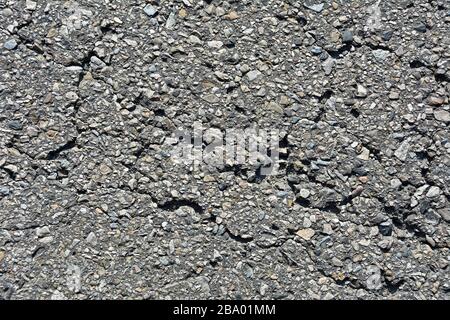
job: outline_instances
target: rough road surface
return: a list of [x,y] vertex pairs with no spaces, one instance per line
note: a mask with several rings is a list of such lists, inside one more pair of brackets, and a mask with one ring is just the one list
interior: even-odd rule
[[[450,61],[450,2],[445,0],[350,1],[238,0],[180,0],[176,1],[112,0],[45,1],[0,0],[0,299],[160,299],[164,298],[275,299],[449,299],[450,286],[449,257],[450,189],[449,124]],[[228,165],[207,171],[174,164],[170,152],[176,128],[191,128],[195,120],[217,130],[255,126],[280,129],[280,171],[266,177],[251,165]]]

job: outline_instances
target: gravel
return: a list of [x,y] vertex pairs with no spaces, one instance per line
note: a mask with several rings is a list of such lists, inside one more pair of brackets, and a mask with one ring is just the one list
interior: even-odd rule
[[[449,299],[450,171],[450,95],[450,9],[448,1],[284,1],[266,0],[86,1],[26,1],[2,1],[0,12],[0,299]],[[211,146],[227,129],[266,128],[278,130],[279,171],[267,176],[261,173],[265,162],[216,164],[209,162],[200,170],[176,161],[171,152],[180,141],[174,133],[183,128],[191,132],[196,121],[211,132],[202,146],[187,138],[197,151]]]

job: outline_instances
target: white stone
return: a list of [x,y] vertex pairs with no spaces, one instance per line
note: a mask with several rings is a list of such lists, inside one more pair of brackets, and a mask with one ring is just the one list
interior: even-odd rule
[[208,41],[207,43],[208,47],[212,48],[219,49],[223,46],[223,42],[221,41],[211,40],[213,41]]
[[427,197],[432,198],[438,196],[439,196],[440,192],[440,188],[436,186],[431,186],[426,195]]
[[153,17],[158,12],[157,8],[151,5],[147,5],[144,9],[144,11],[148,16]]
[[36,10],[37,6],[37,2],[33,1],[27,0],[25,4],[27,10],[33,11]]

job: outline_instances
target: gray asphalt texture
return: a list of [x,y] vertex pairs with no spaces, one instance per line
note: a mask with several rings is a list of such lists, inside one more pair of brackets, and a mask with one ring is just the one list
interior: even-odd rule
[[[108,0],[50,1],[0,0],[0,299],[449,299],[450,147],[449,133],[450,111],[450,2],[444,0],[350,1],[238,0],[128,1]],[[197,171],[187,166],[175,165],[169,154],[172,134],[178,128],[191,128],[195,120],[218,130],[256,126],[280,130],[280,171],[275,175],[261,176],[254,166],[243,164]]]

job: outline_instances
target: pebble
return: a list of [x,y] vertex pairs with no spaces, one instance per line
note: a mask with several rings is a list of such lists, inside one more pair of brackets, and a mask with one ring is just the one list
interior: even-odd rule
[[342,34],[342,39],[343,43],[351,43],[353,40],[353,32],[349,30],[345,30]]
[[419,23],[414,26],[414,30],[419,31],[417,32],[425,33],[427,30],[427,28],[425,24],[421,22]]
[[176,24],[176,14],[175,12],[171,12],[166,22],[165,27],[168,29],[173,29]]
[[309,4],[305,3],[302,5],[308,9],[309,9],[317,13],[321,13],[324,8],[324,3],[316,4]]
[[4,17],[8,17],[13,15],[13,11],[9,8],[6,8],[2,10],[1,13]]
[[5,196],[9,195],[10,193],[10,188],[6,186],[1,186],[0,184],[0,195]]
[[17,120],[12,120],[8,122],[8,126],[10,129],[17,130],[17,131],[22,130],[23,126],[21,122]]
[[444,221],[449,222],[450,222],[450,208],[443,208],[438,210],[439,215],[441,216]]
[[150,17],[154,17],[158,12],[157,8],[149,4],[150,5],[145,6],[144,8],[144,12]]
[[208,41],[207,43],[208,47],[216,49],[220,49],[223,45],[223,42],[221,41],[214,40],[212,41]]
[[434,116],[436,120],[443,122],[447,122],[446,123],[450,122],[450,112],[449,112],[445,110],[435,110],[433,113]]
[[300,197],[305,199],[309,197],[310,195],[310,191],[306,189],[304,189],[302,188],[299,193]]
[[335,64],[335,60],[332,58],[330,57],[322,63],[322,67],[325,73],[325,75],[330,75],[332,72],[333,68]]
[[311,53],[315,54],[313,55],[318,55],[322,53],[322,48],[318,47],[312,47],[311,49]]
[[11,39],[7,41],[4,44],[4,48],[6,48],[8,50],[14,50],[18,45],[18,44],[15,39]]
[[39,238],[44,237],[50,234],[50,230],[48,226],[43,226],[45,227],[38,227],[36,230],[36,234]]
[[403,141],[397,150],[396,150],[394,154],[399,160],[404,161],[405,161],[410,149],[410,144],[408,140],[404,140],[406,141]]
[[401,180],[397,178],[395,178],[391,180],[390,183],[391,187],[394,189],[395,189],[399,188],[402,184]]
[[231,21],[235,20],[239,18],[238,14],[234,11],[229,12],[226,16],[225,14],[224,18],[227,20],[231,20]]
[[297,235],[303,239],[308,241],[309,240],[314,236],[315,232],[314,230],[310,228],[305,228],[307,229],[301,229],[296,232]]
[[35,11],[37,7],[37,2],[28,0],[26,0],[25,5],[27,10],[31,11]]
[[204,96],[203,95],[202,99],[210,103],[218,103],[220,100],[218,96],[213,94],[208,94]]
[[367,89],[362,85],[361,84],[357,84],[357,91],[356,96],[360,98],[364,98],[367,97],[368,93]]
[[436,197],[440,195],[440,188],[436,186],[431,186],[426,195],[428,198],[432,198]]
[[97,243],[97,237],[94,232],[90,232],[87,237],[86,240],[90,244],[95,246]]
[[445,101],[444,97],[439,96],[435,96],[433,95],[428,98],[428,104],[434,106],[439,106],[445,103]]
[[81,282],[81,268],[75,265],[69,265],[66,272],[67,276],[66,280],[67,288],[71,291],[75,293],[79,293],[80,292],[82,287]]
[[371,267],[370,265],[366,272],[368,275],[368,277],[366,281],[367,289],[372,290],[378,290],[382,288],[381,275],[381,270],[376,266],[372,265]]
[[376,61],[381,62],[385,62],[385,61],[389,56],[390,52],[386,50],[381,49],[377,49],[372,51],[372,54],[376,60]]
[[392,223],[388,221],[386,221],[381,223],[380,223],[378,227],[379,227],[379,230],[382,235],[387,236],[391,235],[392,231]]
[[384,31],[382,34],[382,38],[384,41],[388,41],[392,38],[393,34],[393,31],[391,30],[387,31]]
[[252,70],[248,72],[247,75],[246,75],[249,81],[253,81],[257,79],[261,74],[262,73],[258,70]]

